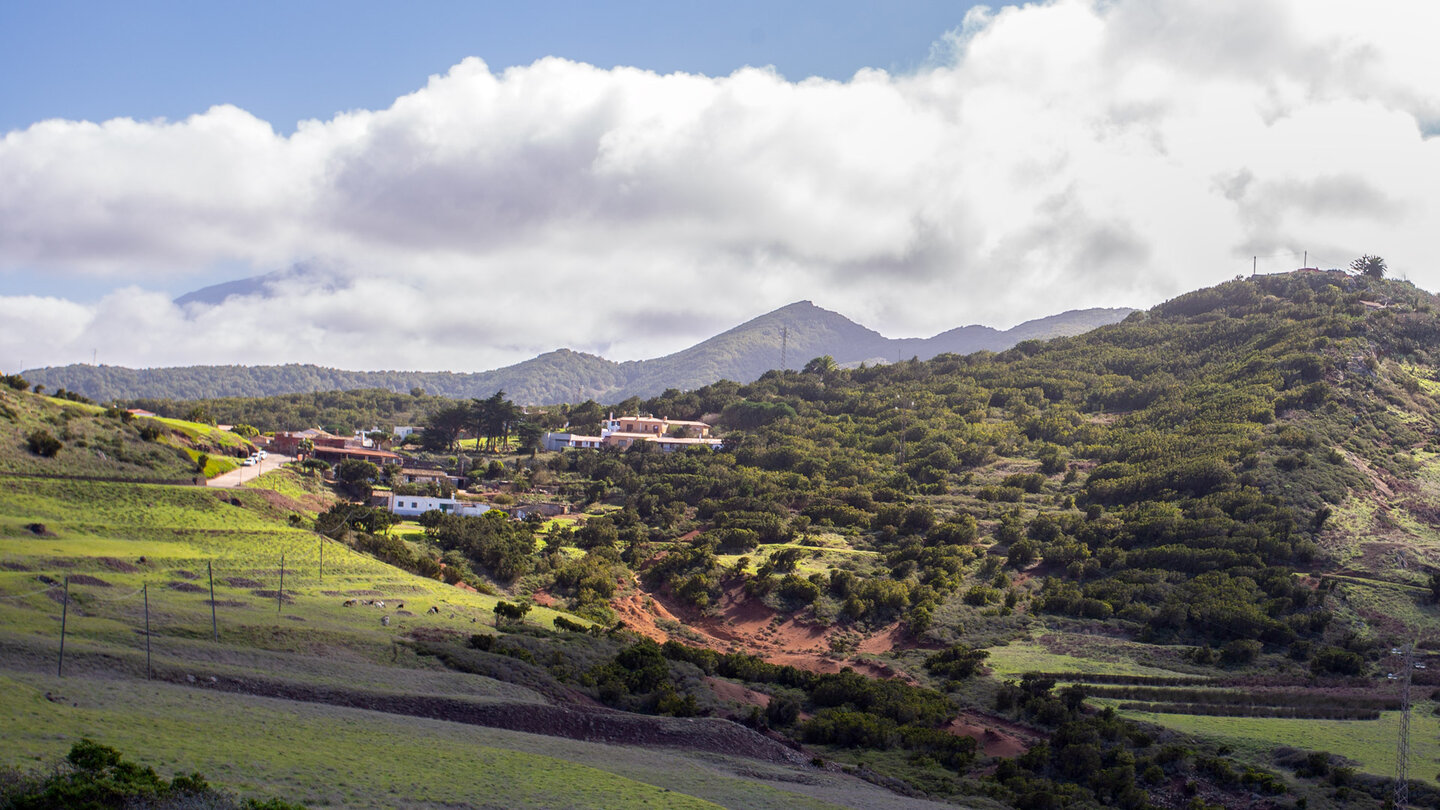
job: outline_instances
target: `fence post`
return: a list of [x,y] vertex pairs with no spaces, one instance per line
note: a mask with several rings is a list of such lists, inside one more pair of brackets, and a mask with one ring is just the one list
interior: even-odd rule
[[322,536],[319,541],[319,583],[323,585],[323,560],[324,540]]
[[151,680],[153,670],[151,662],[151,653],[150,620],[148,606],[148,583],[143,586],[145,621],[146,656],[147,664],[147,680]]
[[64,579],[64,595],[62,603],[62,630],[60,639],[59,656],[59,660],[57,670],[57,677],[63,677],[63,667],[65,640],[68,614],[68,574]]
[[284,562],[284,554],[283,551],[280,560],[280,573],[279,588],[277,592],[277,616],[281,613],[283,602],[283,596],[284,574],[285,569]]
[[207,572],[209,576],[209,581],[210,599],[212,610],[212,632],[213,640],[218,642],[218,625],[216,617],[216,609],[213,580],[213,566],[211,561],[207,561]]

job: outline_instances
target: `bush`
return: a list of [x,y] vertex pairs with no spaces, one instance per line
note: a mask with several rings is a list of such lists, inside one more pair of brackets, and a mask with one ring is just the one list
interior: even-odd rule
[[59,440],[43,429],[38,429],[27,436],[27,445],[31,453],[44,457],[53,457],[62,449],[63,445]]

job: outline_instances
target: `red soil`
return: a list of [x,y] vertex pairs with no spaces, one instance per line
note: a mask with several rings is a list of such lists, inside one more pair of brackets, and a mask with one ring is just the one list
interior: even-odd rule
[[1026,739],[1034,740],[1033,733],[1013,723],[1002,719],[962,713],[943,728],[948,732],[960,736],[968,736],[977,741],[986,756],[1009,758],[1023,754],[1030,746]]

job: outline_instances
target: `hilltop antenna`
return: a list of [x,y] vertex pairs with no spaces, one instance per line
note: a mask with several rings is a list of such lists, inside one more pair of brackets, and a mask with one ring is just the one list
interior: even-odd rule
[[1256,275],[1258,271],[1258,255],[1256,256],[1252,256],[1252,276]]
[[781,368],[784,371],[787,367],[788,337],[788,326],[782,327],[782,345]]
[[1396,777],[1393,796],[1394,804],[1398,809],[1408,805],[1408,782],[1409,732],[1411,708],[1411,673],[1414,667],[1412,642],[1405,646],[1403,656],[1403,671],[1400,677],[1401,703],[1401,712],[1397,750]]

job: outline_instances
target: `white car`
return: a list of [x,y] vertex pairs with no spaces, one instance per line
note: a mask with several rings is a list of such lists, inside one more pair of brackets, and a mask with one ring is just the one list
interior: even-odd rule
[[263,450],[258,450],[255,455],[260,459],[264,459],[268,457],[267,451]]
[[242,463],[243,466],[253,466],[257,463],[257,459],[251,457],[245,459]]

